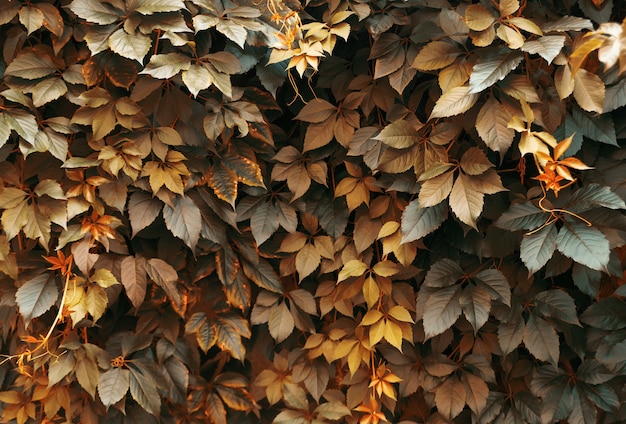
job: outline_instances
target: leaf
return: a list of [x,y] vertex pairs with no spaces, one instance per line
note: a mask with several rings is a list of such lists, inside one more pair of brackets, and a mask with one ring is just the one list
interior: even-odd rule
[[32,52],[27,52],[19,55],[9,63],[5,70],[5,75],[10,75],[31,80],[38,79],[50,75],[56,71],[56,67],[51,58],[46,55],[39,54]]
[[496,221],[494,225],[500,228],[512,231],[521,230],[532,230],[537,228],[544,224],[547,218],[546,213],[530,202],[525,202],[523,203],[513,203],[508,210],[503,213]]
[[422,48],[415,58],[411,66],[421,71],[431,71],[441,69],[453,63],[462,52],[457,44],[444,41],[435,40],[430,42]]
[[607,331],[611,331],[620,330],[626,328],[626,305],[622,300],[612,297],[608,297],[590,305],[583,313],[580,318],[582,322],[593,327]]
[[515,314],[511,320],[501,322],[498,326],[498,342],[504,356],[505,356],[512,352],[516,351],[522,342],[524,335],[525,323],[520,314]]
[[438,288],[448,287],[456,283],[465,273],[458,263],[450,259],[445,258],[439,260],[432,265],[425,277],[424,284],[429,287]]
[[283,288],[279,278],[269,262],[265,259],[259,258],[258,264],[250,265],[247,260],[242,262],[244,272],[248,278],[260,287],[275,293],[283,293]]
[[580,322],[578,320],[578,316],[574,299],[563,290],[554,289],[540,292],[534,297],[535,309],[538,312],[546,318],[553,318],[571,324],[580,326]]
[[574,78],[574,97],[581,108],[587,111],[601,114],[603,110],[605,94],[605,85],[599,76],[584,69],[579,69]]
[[477,335],[479,330],[487,322],[491,308],[491,299],[488,292],[479,287],[473,286],[467,286],[462,292],[459,298],[459,303],[466,318],[472,326],[474,330],[474,334]]
[[117,21],[118,15],[108,3],[90,1],[88,0],[73,0],[69,7],[75,14],[86,21],[102,25],[112,24]]
[[461,158],[460,164],[461,168],[466,174],[476,176],[482,174],[494,166],[488,159],[484,152],[478,147],[472,147],[465,152]]
[[470,76],[468,94],[475,94],[483,91],[504,78],[519,65],[523,58],[522,53],[503,50],[482,56],[474,66]]
[[131,395],[136,402],[149,413],[157,417],[160,415],[161,403],[161,399],[158,393],[155,381],[151,376],[144,375],[144,374],[133,366],[128,367],[129,373],[129,386]]
[[481,108],[476,119],[476,130],[481,138],[491,150],[505,153],[510,147],[513,141],[515,133],[513,129],[508,127],[508,123],[512,117],[511,112],[492,96],[485,103]]
[[[180,53],[168,53],[166,54],[156,54],[151,56],[149,61],[140,73],[141,74],[147,74],[159,79],[168,79],[173,77],[181,71],[190,69],[191,63],[191,58]],[[183,82],[189,87],[188,81],[183,78]],[[190,88],[190,92],[194,93]]]
[[311,244],[307,243],[296,255],[295,262],[296,269],[298,273],[298,277],[300,282],[306,277],[312,274],[316,270],[320,263],[321,257],[317,249]]
[[98,366],[94,360],[88,356],[84,356],[76,361],[75,375],[78,382],[83,389],[94,399],[95,394],[99,376]]
[[175,196],[172,202],[172,206],[165,204],[163,208],[163,215],[167,228],[171,231],[173,235],[183,240],[188,247],[193,250],[197,245],[202,227],[202,220],[200,211],[190,197]]
[[546,35],[533,40],[526,40],[521,48],[522,51],[534,54],[538,54],[550,64],[561,51],[565,43],[566,37],[562,35]]
[[278,230],[279,224],[277,206],[272,202],[261,202],[255,208],[250,219],[251,232],[257,244],[260,245],[266,241]]
[[423,322],[425,334],[427,339],[435,336],[444,332],[454,324],[461,314],[461,307],[459,303],[460,290],[458,286],[452,286],[434,291],[426,300],[424,307],[424,315]]
[[608,241],[602,232],[593,227],[589,227],[583,223],[577,221],[575,222],[565,222],[565,224],[559,231],[557,239],[557,249],[566,256],[583,265],[596,270],[606,270],[609,260],[610,249]]
[[500,270],[494,269],[488,269],[477,272],[474,276],[474,279],[480,287],[481,287],[491,294],[491,300],[498,300],[506,305],[510,306],[511,298],[511,287],[505,275]]
[[419,201],[414,198],[406,207],[402,214],[401,223],[402,243],[408,243],[422,238],[436,230],[447,219],[448,211],[448,206],[446,202],[442,202],[432,207],[424,208],[419,206]]
[[27,328],[31,320],[40,316],[50,309],[55,303],[59,295],[57,286],[52,278],[45,273],[28,280],[18,288],[15,295],[15,299],[26,328]]
[[207,68],[201,64],[195,63],[186,66],[182,73],[182,80],[194,97],[198,96],[199,92],[210,87],[213,83],[213,77]]
[[317,99],[310,102],[305,105],[294,119],[297,119],[305,122],[314,123],[320,123],[327,120],[336,113],[337,107],[325,100],[321,99]]
[[487,405],[487,402],[490,392],[488,385],[481,377],[468,373],[463,373],[461,376],[461,380],[465,388],[466,395],[466,399],[465,401],[475,415],[481,414]]
[[108,39],[108,44],[111,50],[123,57],[140,62],[141,63],[149,51],[152,43],[151,38],[142,34],[130,34],[121,28],[114,32]]
[[40,107],[59,98],[67,93],[67,86],[61,78],[48,78],[36,84],[32,93],[33,103],[36,107]]
[[483,209],[484,197],[483,193],[476,191],[468,181],[469,178],[464,174],[461,173],[457,178],[451,191],[449,201],[451,210],[462,222],[476,229],[476,222]]
[[42,11],[35,7],[22,7],[19,12],[19,17],[20,23],[26,27],[28,35],[30,35],[37,30],[43,26],[44,18]]
[[144,191],[135,191],[130,195],[128,205],[128,210],[132,231],[132,237],[134,237],[142,230],[152,223],[160,213],[163,207],[162,203],[159,200],[154,198]]
[[351,415],[351,411],[340,401],[329,401],[331,402],[322,403],[316,408],[314,412],[318,414],[318,416],[322,417],[328,420],[338,420],[346,416]]
[[620,196],[611,191],[609,187],[605,186],[601,186],[595,183],[592,183],[584,186],[572,193],[567,203],[568,210],[579,212],[585,211],[598,206],[611,209],[626,209],[626,205]]
[[560,345],[558,336],[553,326],[543,319],[530,313],[523,332],[523,341],[525,346],[533,356],[542,361],[549,361],[555,368],[558,362]]
[[146,294],[147,286],[147,274],[145,266],[146,262],[143,257],[127,256],[122,260],[120,265],[121,281],[125,289],[126,294],[134,307],[138,309],[143,302]]
[[170,265],[161,259],[157,258],[152,258],[147,261],[146,268],[147,273],[153,281],[163,289],[168,297],[177,305],[180,307],[181,303],[181,298],[180,293],[177,287],[178,279],[178,275],[175,269]]
[[129,389],[130,385],[130,371],[127,369],[113,367],[101,374],[100,374],[98,382],[98,392],[102,402],[106,408],[120,401],[125,395]]
[[617,146],[616,134],[613,120],[610,114],[591,117],[579,108],[573,108],[572,115],[573,120],[578,126],[583,135],[597,141],[611,145]]
[[338,279],[337,281],[338,283],[345,280],[350,277],[357,277],[363,275],[368,268],[366,264],[359,260],[350,260],[345,264],[339,273]]
[[417,132],[414,126],[405,120],[397,120],[386,126],[378,135],[372,138],[382,141],[385,144],[393,148],[402,149],[412,147],[418,140]]
[[435,206],[444,201],[450,194],[453,187],[454,175],[454,170],[451,170],[435,177],[429,179],[423,183],[418,196],[418,203],[420,208],[425,208]]
[[555,225],[550,224],[539,230],[531,234],[525,234],[521,242],[520,249],[520,256],[526,267],[528,268],[529,274],[533,274],[541,269],[552,257],[557,246],[557,230]]
[[471,4],[466,8],[465,13],[465,22],[470,29],[476,31],[482,31],[490,27],[494,23],[495,19],[492,13],[480,4]]
[[475,93],[470,93],[470,86],[462,86],[452,88],[441,95],[437,101],[428,119],[441,118],[453,116],[466,112],[477,102],[479,95]]
[[466,403],[466,391],[463,385],[456,375],[454,375],[449,377],[441,384],[435,388],[435,404],[439,413],[443,415],[446,419],[451,420],[461,413]]
[[270,333],[276,342],[279,343],[285,340],[293,332],[294,326],[294,319],[285,302],[281,302],[278,306],[273,308],[270,314],[268,324]]

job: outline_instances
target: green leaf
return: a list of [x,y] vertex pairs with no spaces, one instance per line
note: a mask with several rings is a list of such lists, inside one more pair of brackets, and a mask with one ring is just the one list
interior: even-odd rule
[[600,408],[608,412],[618,410],[621,404],[621,401],[612,387],[604,384],[593,385],[587,384],[578,384],[577,386],[578,390],[588,398],[592,402]]
[[535,311],[539,312],[544,318],[550,318],[559,320],[571,324],[580,326],[576,306],[572,297],[562,290],[555,289],[540,292],[534,297]]
[[533,274],[542,268],[552,257],[557,246],[557,230],[555,225],[551,224],[531,234],[525,234],[521,242],[520,249],[520,256],[525,265],[529,269],[529,274]]
[[614,122],[612,116],[608,114],[590,117],[588,113],[579,108],[574,107],[572,113],[573,121],[576,123],[583,135],[593,140],[614,146],[618,146]]
[[622,359],[626,357],[626,330],[617,330],[606,335],[600,342],[595,354],[595,358],[600,362],[612,368],[620,363],[623,367],[624,360]]
[[438,289],[430,294],[424,303],[423,322],[426,338],[430,338],[442,333],[451,327],[458,319],[462,311],[459,303],[460,291],[460,287],[456,286],[452,286],[441,289]]
[[531,354],[541,361],[548,361],[556,367],[558,362],[560,346],[559,339],[556,331],[553,326],[543,319],[530,313],[523,332],[523,341],[525,346]]
[[526,202],[522,203],[513,203],[496,221],[494,225],[500,228],[512,231],[521,230],[532,230],[537,228],[544,224],[547,218],[547,213],[543,211],[530,202]]
[[579,390],[576,384],[572,389],[572,409],[569,417],[569,421],[572,422],[584,424],[597,424],[597,410],[584,393]]
[[507,49],[503,49],[492,53],[487,53],[481,56],[473,68],[469,81],[469,87],[468,94],[475,94],[483,91],[504,78],[519,65],[523,58],[522,54],[518,52],[512,52]]
[[172,206],[165,204],[163,207],[163,216],[166,225],[173,235],[183,240],[190,249],[194,250],[198,242],[202,226],[202,222],[200,210],[195,204],[192,199],[188,197],[176,196],[172,202]]
[[609,260],[610,250],[608,241],[602,232],[595,228],[578,221],[573,222],[565,221],[564,225],[559,231],[557,238],[557,249],[566,256],[579,263],[596,270],[606,270]]
[[376,136],[372,139],[378,140],[391,147],[401,149],[412,147],[418,140],[416,128],[406,120],[397,120],[388,125]]
[[608,187],[598,185],[600,184],[592,183],[582,187],[574,192],[573,192],[566,205],[567,210],[575,212],[582,212],[598,206],[613,209],[626,209],[626,205],[623,200]]
[[18,288],[15,295],[15,299],[26,328],[29,324],[31,320],[40,316],[50,309],[55,303],[59,296],[59,292],[55,280],[45,273],[28,280]]
[[108,410],[109,406],[113,405],[122,399],[130,388],[130,371],[127,369],[113,367],[101,374],[100,374],[98,382],[98,391],[101,401]]
[[608,297],[592,304],[584,311],[580,318],[582,322],[593,327],[608,331],[613,331],[626,328],[626,303],[623,301],[614,297]]
[[419,206],[419,201],[414,198],[406,207],[402,214],[401,223],[402,243],[408,243],[422,238],[439,228],[447,218],[448,214],[448,206],[446,202],[442,202],[432,207],[428,207],[424,208]]
[[450,89],[441,95],[435,104],[428,120],[453,116],[461,114],[469,110],[477,101],[480,96],[476,93],[470,93],[470,86],[461,86]]
[[424,285],[435,288],[441,288],[450,286],[456,283],[465,273],[458,263],[450,259],[444,258],[434,263],[430,268],[424,280]]

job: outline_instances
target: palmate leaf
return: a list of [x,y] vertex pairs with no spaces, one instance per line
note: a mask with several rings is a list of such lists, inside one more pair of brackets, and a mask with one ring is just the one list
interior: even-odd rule
[[19,287],[15,295],[15,299],[24,322],[27,328],[31,320],[40,316],[50,309],[55,303],[59,295],[59,291],[55,282],[48,274],[44,273],[27,281]]
[[552,325],[543,319],[531,313],[528,318],[523,333],[523,341],[525,346],[531,354],[541,361],[549,361],[552,365],[556,367],[558,362],[560,346],[559,339],[556,331]]
[[145,266],[146,261],[143,257],[127,256],[122,261],[120,266],[121,282],[129,299],[135,308],[139,308],[143,302],[147,291],[147,274]]
[[161,399],[158,393],[156,383],[151,375],[147,373],[144,373],[144,369],[138,369],[134,364],[128,367],[129,373],[129,384],[130,392],[134,400],[149,413],[155,416],[159,416],[161,407]]
[[606,270],[608,265],[610,252],[609,243],[607,239],[601,231],[596,228],[587,226],[586,224],[576,221],[575,222],[565,221],[564,225],[559,231],[557,238],[557,249],[566,256],[577,262],[595,270]]
[[434,263],[430,268],[424,280],[424,284],[429,287],[438,288],[447,287],[452,285],[458,281],[465,273],[458,263],[450,259],[444,258]]
[[534,298],[535,310],[546,318],[556,319],[567,323],[580,326],[575,303],[573,298],[564,291],[554,289],[556,290],[549,290],[538,293]]
[[521,314],[515,314],[512,318],[505,322],[503,320],[498,326],[498,342],[503,354],[505,356],[514,351],[519,347],[523,340],[525,324]]
[[441,289],[435,291],[425,300],[423,322],[425,334],[428,339],[444,332],[454,324],[461,314],[462,310],[459,303],[460,291],[460,287],[456,286],[452,286]]
[[450,193],[449,203],[451,209],[460,221],[476,230],[476,222],[483,209],[484,201],[484,195],[482,192],[475,190],[470,178],[461,172],[458,176]]
[[581,316],[581,320],[586,324],[596,328],[608,331],[613,331],[626,328],[626,303],[623,301],[613,297],[609,297],[589,306]]
[[454,375],[449,377],[440,385],[435,390],[435,404],[440,414],[450,420],[454,418],[460,414],[464,407],[466,402],[466,391],[463,385],[456,375]]
[[491,308],[491,299],[489,293],[480,287],[469,285],[462,292],[459,298],[459,303],[466,318],[472,326],[474,330],[474,334],[477,334],[480,329],[487,322]]

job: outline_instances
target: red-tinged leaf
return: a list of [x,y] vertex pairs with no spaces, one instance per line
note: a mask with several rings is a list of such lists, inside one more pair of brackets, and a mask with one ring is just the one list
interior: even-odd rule
[[230,169],[225,167],[219,163],[215,163],[208,173],[207,183],[214,191],[216,196],[220,199],[230,204],[234,208],[236,197],[237,199],[238,187],[237,189],[238,179],[237,174]]
[[484,200],[484,194],[473,189],[472,185],[467,182],[468,177],[463,174],[459,174],[450,193],[450,198],[449,200],[450,206],[455,215],[464,223],[476,229],[476,221],[481,213],[483,208]]
[[466,402],[466,391],[463,385],[456,375],[449,377],[440,385],[435,389],[435,404],[439,413],[443,415],[446,419],[451,420],[460,414],[464,407]]
[[316,99],[309,102],[305,105],[294,119],[297,119],[305,122],[314,123],[320,123],[327,120],[336,113],[337,107],[325,100],[321,99]]
[[489,394],[489,388],[484,380],[480,377],[470,373],[462,373],[461,380],[465,388],[466,395],[466,399],[465,401],[474,414],[480,415],[486,406]]
[[251,335],[248,322],[239,316],[235,315],[227,315],[229,316],[219,318],[215,323],[217,331],[217,343],[220,348],[229,352],[233,358],[243,361],[245,357],[245,348],[241,339],[242,337],[249,338]]
[[242,182],[247,185],[255,187],[265,187],[261,170],[258,164],[252,160],[242,156],[236,155],[226,154],[221,157],[221,162],[233,172],[237,177],[238,181]]
[[260,257],[256,264],[251,264],[247,261],[242,261],[243,266],[243,270],[247,277],[260,287],[275,293],[283,293],[283,288],[280,279],[271,264],[266,260]]
[[165,204],[163,208],[163,217],[167,227],[171,231],[173,235],[183,240],[190,249],[194,250],[199,239],[202,226],[202,220],[200,211],[190,197],[176,196],[172,202],[172,206]]
[[126,294],[135,308],[139,308],[143,302],[146,294],[147,286],[147,274],[145,266],[146,262],[143,257],[127,256],[122,261],[120,267],[121,281],[125,289]]

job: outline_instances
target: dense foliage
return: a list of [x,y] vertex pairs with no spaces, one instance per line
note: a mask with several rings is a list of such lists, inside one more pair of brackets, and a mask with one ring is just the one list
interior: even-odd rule
[[0,0],[0,214],[0,421],[7,423],[361,423],[596,423],[626,422],[626,288],[622,281],[626,250],[626,118],[626,38],[622,2],[615,0],[544,1],[312,0],[304,4],[274,0]]

